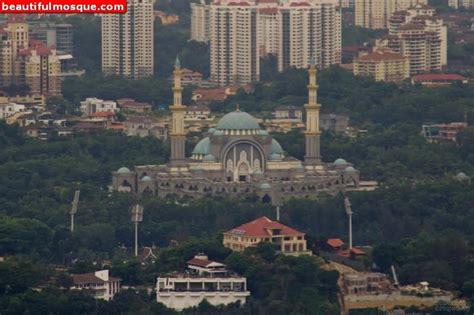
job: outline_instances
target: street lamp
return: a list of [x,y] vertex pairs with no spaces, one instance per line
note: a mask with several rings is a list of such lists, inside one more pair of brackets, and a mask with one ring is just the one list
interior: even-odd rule
[[349,201],[348,197],[345,197],[344,201],[346,213],[348,215],[349,227],[349,248],[351,251],[352,247],[352,214],[353,214],[350,201]]
[[79,200],[80,192],[80,190],[76,190],[74,196],[73,202],[72,203],[72,207],[70,211],[70,231],[73,232],[74,230],[74,216],[77,212]]
[[143,221],[143,206],[139,204],[137,204],[132,207],[132,211],[131,220],[134,223],[135,227],[135,256],[138,256],[138,223]]

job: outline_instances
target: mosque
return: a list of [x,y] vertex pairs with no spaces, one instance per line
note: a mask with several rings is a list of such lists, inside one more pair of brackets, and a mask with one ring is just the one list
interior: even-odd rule
[[343,159],[338,159],[333,163],[323,163],[320,154],[320,139],[319,114],[321,105],[317,103],[317,70],[314,62],[309,66],[308,104],[306,104],[305,154],[304,161],[286,155],[284,149],[266,130],[262,129],[255,118],[249,114],[238,109],[222,117],[215,128],[211,128],[203,135],[203,139],[197,143],[189,157],[185,157],[185,133],[184,116],[186,106],[182,105],[181,67],[177,58],[174,73],[174,104],[170,107],[172,118],[170,137],[171,145],[169,164],[135,166],[132,171],[124,166],[112,174],[112,190],[140,194],[151,194],[163,197],[172,196],[197,198],[211,195],[228,194],[240,195],[247,194],[257,195],[263,200],[279,204],[285,199],[293,197],[307,197],[323,192],[333,194],[339,191],[356,189],[359,184],[359,171]]

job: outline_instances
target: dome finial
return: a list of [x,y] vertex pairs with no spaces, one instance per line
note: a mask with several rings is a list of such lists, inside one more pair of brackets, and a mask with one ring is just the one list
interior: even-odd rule
[[180,69],[181,67],[180,65],[179,54],[176,55],[175,64],[175,69]]
[[240,112],[240,105],[238,104],[236,104],[236,110],[234,111],[239,112]]
[[309,64],[311,68],[312,66],[312,68],[316,66],[316,61],[313,55],[310,59]]

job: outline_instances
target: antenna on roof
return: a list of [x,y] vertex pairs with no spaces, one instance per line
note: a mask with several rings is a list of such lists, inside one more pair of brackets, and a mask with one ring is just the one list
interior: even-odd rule
[[79,200],[80,194],[80,190],[76,190],[74,196],[73,202],[72,203],[72,207],[70,211],[70,231],[73,232],[74,230],[74,216],[77,212]]

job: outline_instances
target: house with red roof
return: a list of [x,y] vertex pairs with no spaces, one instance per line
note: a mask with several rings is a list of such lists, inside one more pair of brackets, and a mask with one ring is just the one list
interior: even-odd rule
[[439,87],[448,86],[454,83],[458,83],[465,84],[469,83],[469,79],[463,76],[456,74],[420,74],[412,77],[412,84],[420,84],[427,87]]
[[305,234],[297,230],[287,226],[277,221],[273,221],[267,217],[263,216],[252,221],[241,225],[228,231],[223,233],[223,245],[228,248],[234,251],[242,251],[249,247],[253,247],[262,242],[267,242],[272,243],[277,251],[289,255],[310,255],[312,252],[307,250],[307,242],[305,239]]

